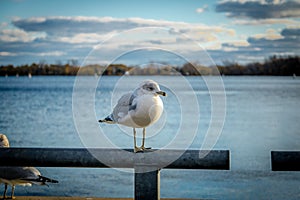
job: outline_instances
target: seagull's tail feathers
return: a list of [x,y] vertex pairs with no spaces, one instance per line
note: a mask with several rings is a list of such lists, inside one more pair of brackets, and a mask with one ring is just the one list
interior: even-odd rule
[[115,124],[116,123],[112,118],[111,116],[107,116],[106,118],[98,121],[98,122],[103,123]]
[[42,176],[39,175],[38,178],[28,178],[24,179],[26,178],[22,179],[22,180],[31,182],[32,183],[40,185],[47,185],[47,183],[58,183],[58,181],[53,179],[52,179]]

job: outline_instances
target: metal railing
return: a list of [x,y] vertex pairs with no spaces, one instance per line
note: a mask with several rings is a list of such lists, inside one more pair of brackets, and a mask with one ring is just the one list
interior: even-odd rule
[[135,199],[138,200],[143,199],[148,200],[160,199],[160,169],[164,168],[175,169],[197,169],[220,170],[230,170],[230,154],[229,150],[214,150],[210,151],[188,150],[152,150],[148,152],[140,153],[133,153],[133,151],[128,149],[108,149],[94,148],[88,149],[80,148],[0,148],[0,166],[25,166],[48,167],[76,167],[99,168],[134,168],[134,179]]
[[271,163],[272,171],[300,171],[300,151],[272,151],[271,154]]

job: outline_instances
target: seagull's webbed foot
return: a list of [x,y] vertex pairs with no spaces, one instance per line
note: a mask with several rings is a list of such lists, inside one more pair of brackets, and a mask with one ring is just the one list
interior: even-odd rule
[[151,150],[153,148],[149,147],[147,147],[141,146],[143,147],[139,147],[144,151]]
[[134,149],[134,153],[141,152],[145,151],[140,147],[135,146]]
[[134,153],[147,151],[152,149],[150,148],[152,147],[134,147]]

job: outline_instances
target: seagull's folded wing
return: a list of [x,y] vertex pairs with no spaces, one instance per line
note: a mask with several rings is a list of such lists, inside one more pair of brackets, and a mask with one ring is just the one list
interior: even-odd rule
[[135,95],[132,93],[129,93],[125,94],[119,99],[117,104],[114,108],[113,113],[113,118],[118,122],[120,118],[122,118],[126,116],[130,110],[134,110],[136,106],[136,105],[133,104],[133,99],[134,101]]

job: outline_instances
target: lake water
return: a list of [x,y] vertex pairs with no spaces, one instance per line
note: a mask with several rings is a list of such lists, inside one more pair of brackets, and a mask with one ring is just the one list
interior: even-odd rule
[[[146,145],[155,148],[166,148],[172,143],[171,147],[199,149],[203,143],[205,137],[210,126],[212,116],[217,116],[226,113],[224,124],[220,135],[217,135],[213,149],[228,149],[231,153],[231,170],[227,171],[199,170],[170,170],[162,169],[161,174],[161,197],[189,198],[228,199],[300,199],[300,172],[271,172],[270,161],[270,150],[300,150],[300,79],[289,77],[222,77],[226,96],[226,102],[212,101],[212,95],[223,96],[222,87],[209,87],[220,79],[213,77],[206,77],[206,81],[199,77],[128,77],[102,77],[100,81],[94,77],[81,77],[81,86],[74,88],[76,77],[51,77],[15,77],[0,77],[0,132],[7,135],[12,147],[104,147],[101,142],[97,142],[97,134],[102,133],[110,140],[112,145],[122,148],[132,148],[133,140],[130,129],[115,125],[98,124],[97,120],[109,114],[118,97],[128,91],[133,89],[144,79],[150,78],[164,84],[161,89],[167,91],[168,97],[162,98],[165,106],[165,111],[160,121],[148,129]],[[53,184],[48,187],[17,187],[15,195],[68,196],[133,197],[133,170],[69,168],[39,168],[43,175],[59,180],[60,184]],[[187,135],[182,139],[174,139],[176,133],[182,126]],[[80,103],[87,106],[79,109],[74,102]],[[85,132],[91,132],[90,138]],[[217,109],[212,111],[213,104]],[[189,113],[198,114],[196,117]],[[92,119],[92,123],[85,123]]]

